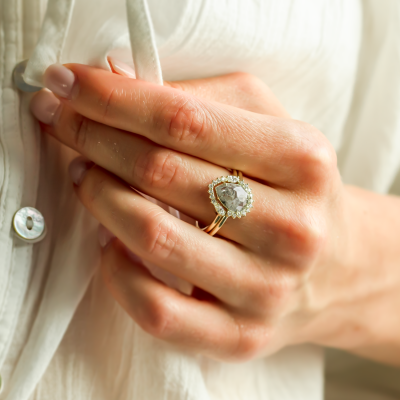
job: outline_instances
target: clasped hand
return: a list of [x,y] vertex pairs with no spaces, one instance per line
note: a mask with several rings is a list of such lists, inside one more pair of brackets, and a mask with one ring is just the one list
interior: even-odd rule
[[[72,173],[77,196],[90,213],[115,236],[102,250],[102,270],[105,282],[114,297],[137,323],[151,335],[199,353],[222,360],[243,360],[272,353],[285,346],[308,342],[335,345],[331,315],[327,311],[334,300],[330,286],[345,269],[351,243],[348,228],[349,210],[346,191],[337,169],[335,151],[322,133],[309,124],[292,119],[269,89],[255,77],[241,73],[206,79],[169,83],[162,87],[83,65],[71,64],[66,67],[57,65],[48,68],[45,77],[46,84],[57,96],[45,90],[36,95],[32,104],[33,113],[42,121],[42,130],[91,161],[76,161]],[[240,169],[253,192],[255,202],[252,212],[242,219],[229,219],[218,233],[220,237],[211,237],[194,226],[171,215],[162,208],[144,198],[138,191],[164,202],[203,224],[209,224],[216,214],[208,196],[208,184],[215,178],[228,175],[228,169]],[[194,295],[188,296],[167,286],[152,276],[140,261],[145,260],[195,285]],[[138,257],[131,257],[127,249]]]

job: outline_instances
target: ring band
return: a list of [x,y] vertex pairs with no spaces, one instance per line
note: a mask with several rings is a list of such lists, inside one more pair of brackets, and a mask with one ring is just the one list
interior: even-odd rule
[[[209,186],[208,193],[217,214],[215,218],[210,225],[200,229],[212,236],[214,236],[227,220],[229,217],[236,218],[241,218],[251,211],[253,204],[253,198],[252,191],[246,182],[244,184],[242,172],[237,170],[233,170],[232,175],[221,177],[214,180]],[[197,222],[196,226],[199,227]]]

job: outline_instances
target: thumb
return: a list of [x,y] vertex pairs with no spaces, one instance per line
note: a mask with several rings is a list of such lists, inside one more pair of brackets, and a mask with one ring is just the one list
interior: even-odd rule
[[[219,76],[207,78],[177,81],[164,81],[164,85],[173,88],[187,92],[193,95],[207,100],[214,101],[247,110],[252,112],[284,118],[289,118],[291,117],[268,86],[258,78],[253,75],[241,72],[237,72]],[[111,68],[112,72],[131,79],[136,79],[135,71],[128,65],[114,58],[109,56],[108,61]]]
[[180,81],[164,82],[164,86],[170,87],[188,92],[198,97],[208,100],[214,101],[247,110],[252,112],[284,118],[289,118],[291,117],[268,86],[258,78],[250,74],[240,72],[238,73],[232,73],[215,77]]

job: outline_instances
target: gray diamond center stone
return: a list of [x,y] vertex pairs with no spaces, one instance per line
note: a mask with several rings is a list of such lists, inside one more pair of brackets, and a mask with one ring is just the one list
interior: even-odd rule
[[239,212],[246,206],[248,199],[248,195],[244,189],[239,184],[231,183],[223,183],[223,184],[216,186],[215,190],[218,197],[222,204],[229,210],[233,212]]

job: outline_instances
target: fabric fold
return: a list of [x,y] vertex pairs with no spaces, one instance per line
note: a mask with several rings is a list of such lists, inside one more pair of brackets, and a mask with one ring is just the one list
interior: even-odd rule
[[49,65],[60,62],[62,52],[64,48],[65,42],[67,35],[75,2],[75,0],[49,0],[39,40],[28,63],[24,77],[24,80],[29,84],[35,86],[43,86],[42,79],[44,71]]
[[360,53],[359,64],[360,72],[355,92],[353,105],[345,131],[346,142],[339,156],[342,176],[345,183],[356,185],[366,189],[385,193],[389,190],[400,167],[400,121],[398,117],[400,106],[400,80],[398,72],[400,68],[400,48],[398,40],[400,36],[400,3],[395,0],[388,0],[383,8],[376,1],[365,1],[366,14],[375,16],[367,20],[364,26],[363,42]]

